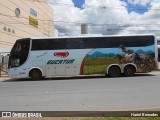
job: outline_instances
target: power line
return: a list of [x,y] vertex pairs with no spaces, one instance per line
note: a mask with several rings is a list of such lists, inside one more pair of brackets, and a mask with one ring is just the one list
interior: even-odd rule
[[3,41],[0,40],[0,42],[6,43],[9,44],[14,44],[14,43]]
[[[30,13],[24,9],[20,6],[19,6],[13,2],[9,0],[8,0],[9,2],[17,6],[18,7],[19,7],[27,13]],[[27,32],[28,33],[36,36],[38,36],[32,33]],[[21,30],[22,31],[26,32],[27,31]],[[21,2],[22,2],[22,1],[21,0]],[[25,4],[25,3],[24,2],[24,4]],[[28,19],[29,19],[29,18],[28,17]],[[24,23],[24,22],[23,21],[23,23]],[[28,23],[28,22],[27,21],[27,23]],[[20,29],[19,28],[19,30],[20,30]]]
[[[28,7],[30,8],[30,6],[29,6],[24,2],[23,1],[25,0],[19,0]],[[41,14],[38,15],[43,16]],[[28,13],[28,12],[27,11],[27,13]]]
[[[49,27],[49,29],[51,29],[53,31],[53,27],[50,28],[49,26],[54,26],[54,13],[52,8],[50,9],[48,7],[47,8],[45,4],[47,4],[49,6],[48,3],[45,2],[45,4],[42,4],[46,9],[48,9],[52,17],[49,18],[49,19],[52,19],[51,21],[48,21],[48,24],[49,26],[47,26],[47,27]],[[46,28],[46,26],[44,26],[45,24],[42,25],[44,26],[44,29]],[[48,18],[48,15],[47,15]],[[41,8],[40,8],[41,9]],[[51,9],[52,9],[52,10]],[[49,30],[48,31],[49,31]]]
[[32,33],[26,31],[15,27],[14,26],[10,26],[11,25],[7,24],[0,22],[0,23],[5,25],[8,26],[9,26],[16,29],[22,31],[26,33],[28,33],[32,35],[39,36]]
[[[42,14],[44,11],[42,9],[35,4],[34,4],[40,11],[41,9]],[[24,2],[21,0],[20,1],[26,5],[26,6],[30,8],[30,6],[29,6]],[[44,23],[45,21],[43,19],[42,23],[43,21],[43,25],[42,24],[43,28],[45,28],[47,27],[44,27],[45,24]],[[21,7],[16,4],[12,2],[12,3],[19,7]],[[30,14],[30,13],[25,10],[22,8],[24,11]],[[44,4],[40,4],[43,5],[47,10],[48,8],[45,7]],[[49,8],[49,12],[52,14],[52,10],[51,12]],[[45,16],[39,15],[43,18]],[[45,22],[50,22],[51,21],[47,21]],[[49,25],[47,28],[50,28]],[[11,2],[10,0],[9,1]],[[30,0],[30,2],[31,2],[31,1]],[[33,1],[33,3],[34,3],[34,2]],[[52,21],[53,21],[53,20],[52,19]],[[48,24],[49,24],[50,23],[48,23]]]
[[13,44],[4,43],[3,41],[2,44],[0,40],[0,44],[3,45],[9,46],[13,46]]
[[[57,22],[65,23],[70,24],[83,24],[79,22],[68,22],[60,21],[48,20],[36,19],[41,21],[45,22],[44,21]],[[86,23],[89,25],[105,25],[103,24],[98,24],[90,23]],[[18,17],[21,18],[28,19],[30,18],[22,17]],[[15,17],[17,16],[13,16],[7,15],[5,16]],[[114,25],[112,24],[106,24],[109,25]],[[159,23],[158,25],[160,25]],[[1,14],[2,14],[2,13],[1,12]],[[3,15],[4,15],[4,14],[3,13]],[[142,25],[142,24],[141,23],[141,25]]]
[[[48,23],[46,23],[43,21],[43,28],[46,29],[46,27],[44,27],[44,25],[47,25],[48,27],[47,28],[49,28],[49,29],[53,29],[49,27],[49,26],[54,26],[54,20],[51,20],[51,21],[47,21]],[[43,5],[47,9],[49,10],[48,12],[50,12],[51,16],[54,17],[53,8],[52,11],[50,9],[48,9],[48,7],[45,6],[45,4],[40,4]],[[42,11],[43,11],[40,7],[38,7]],[[37,5],[36,4],[34,4],[37,7]],[[48,14],[44,14],[47,15],[48,18]],[[45,2],[49,6],[47,3]],[[48,25],[50,25],[48,26]],[[44,17],[44,16],[43,16]],[[51,22],[52,22],[52,23]],[[48,30],[47,30],[48,31]]]
[[[25,12],[31,14],[20,6],[16,4],[13,2],[12,1],[8,0],[10,2],[18,7],[20,7],[22,10],[24,10]],[[27,5],[26,3],[21,0],[20,0],[23,4],[25,4],[26,6],[30,8],[30,6]],[[38,9],[41,10],[41,12],[45,12],[35,4],[34,4]],[[49,9],[44,6],[44,4],[42,4],[44,7],[49,10],[50,13],[53,14],[53,11],[50,11],[50,9]],[[41,21],[45,22],[44,21],[54,21],[54,20],[43,20],[41,19]],[[43,18],[43,16],[39,14]],[[22,18],[24,18],[23,16]],[[31,2],[31,1],[30,1]],[[34,2],[33,2],[34,3]],[[27,18],[28,19],[28,18]],[[40,20],[40,19],[39,19]]]
[[[147,29],[143,30],[130,29],[130,30],[124,30],[126,31],[160,31],[158,30],[151,30]],[[103,30],[110,31],[114,31],[123,30],[125,29],[115,29],[117,28],[113,29],[109,29],[101,28],[99,29],[101,30],[105,31]],[[103,26],[106,25],[112,25],[110,24],[99,24],[97,25],[102,25],[100,26],[96,26],[97,24],[94,24],[94,26],[91,27],[100,27],[103,25]],[[129,25],[131,26],[119,26],[122,27],[132,27],[133,25]],[[79,32],[81,31],[73,28],[72,29],[72,30],[76,31],[80,31]],[[123,24],[111,24],[114,25],[121,25]],[[142,25],[151,25],[149,24],[141,24]],[[137,23],[137,27],[140,27],[138,25]],[[160,25],[160,24],[154,24],[156,25]],[[69,29],[63,28],[64,29],[68,30]],[[28,19],[28,18],[27,17],[27,19]],[[115,27],[116,26],[114,26],[114,27]],[[136,26],[134,26],[134,27],[135,27]],[[92,25],[93,25],[93,24],[92,24]],[[139,25],[140,25],[140,24],[139,24]]]
[[[1,4],[3,6],[12,11],[14,11],[4,5]],[[18,5],[12,2],[10,0],[8,0],[10,2],[15,5],[19,7]],[[44,34],[43,31],[39,30],[39,29],[36,29],[37,31],[41,32],[43,34]],[[45,30],[45,28],[51,28],[49,26],[48,27],[44,26],[44,24],[43,24]],[[29,18],[25,18],[23,15],[21,18],[24,18],[24,19],[29,19]],[[21,9],[22,9],[26,12],[29,13],[25,10],[22,7]],[[28,26],[28,25],[23,23],[24,25]],[[18,21],[19,23],[22,23]],[[42,22],[44,22],[44,20]],[[49,21],[47,21],[48,23]],[[30,28],[31,26],[29,26]],[[54,30],[52,29],[52,30]],[[15,16],[14,16],[15,17]],[[20,18],[20,17],[19,17]],[[53,20],[52,20],[53,21]],[[35,29],[35,28],[34,28]],[[47,31],[48,31],[48,30]]]
[[0,41],[0,44],[3,45],[13,46],[13,44],[11,44],[5,43]]
[[[100,24],[88,23],[88,25],[93,27],[100,26],[108,25],[106,26],[111,25],[122,27],[126,27],[137,26],[141,25],[146,26],[151,26],[151,24],[142,24],[130,25],[132,24],[128,25],[124,24],[125,25],[121,24]],[[68,24],[77,24],[77,26],[81,25],[81,23],[77,22],[68,22],[60,21],[46,20],[39,19],[37,20],[45,21],[58,22]],[[15,17],[17,16],[12,16],[6,15],[4,16],[11,17]],[[22,16],[23,17],[18,17],[21,18],[28,19],[30,18],[26,18]],[[21,25],[22,23],[18,21]],[[156,25],[160,25],[160,24],[154,24]],[[14,19],[13,19],[13,20],[17,21]],[[119,26],[122,25],[124,26]],[[25,23],[24,25],[26,25]],[[2,4],[1,3],[1,5],[2,5]],[[3,4],[3,6],[4,6],[4,5]],[[13,10],[12,9],[12,11],[13,11]],[[2,15],[2,14],[1,13],[1,15]],[[3,15],[4,15],[4,14],[3,13]],[[153,24],[152,23],[152,25],[153,25]]]
[[[41,10],[41,13],[45,12],[40,7],[35,4],[34,4],[34,2],[32,2],[34,6],[36,6],[38,9]],[[30,8],[30,6],[27,5],[25,2],[23,2],[24,0],[22,1],[22,0],[19,0],[28,7]],[[30,14],[29,12],[22,8],[21,9],[23,9],[26,12]],[[21,7],[16,4],[12,2],[14,4],[19,7]],[[43,18],[43,15],[39,14]],[[10,0],[7,1],[11,2]],[[47,9],[50,10],[50,9]],[[44,6],[44,7],[46,7]],[[31,2],[31,1],[30,1]],[[43,5],[43,4],[42,4]],[[50,11],[51,12],[51,11]],[[52,14],[52,13],[51,13]]]
[[160,29],[140,29],[142,30],[134,29],[128,29],[130,30],[124,29],[106,29],[109,31],[115,31],[119,30],[132,31],[160,31]]
[[23,38],[23,37],[11,34],[0,31],[2,33],[13,36],[21,38]]
[[[82,23],[74,22],[69,22],[59,21],[49,20],[45,20],[39,19],[37,20],[46,21],[50,21],[57,22],[68,23],[73,24],[71,23],[80,24]],[[28,19],[30,18],[21,17],[20,18]],[[94,25],[93,23],[88,23],[89,25],[92,24]],[[43,1],[38,1],[41,2],[45,2]],[[99,24],[100,25],[105,25],[103,24]],[[29,0],[28,0],[28,1],[32,2]],[[16,17],[14,16],[12,16],[12,17]],[[106,24],[109,25],[111,24]],[[97,25],[96,23],[95,26],[96,25]],[[11,1],[10,0],[10,2],[11,2]],[[12,3],[13,3],[13,2],[12,1]],[[112,25],[113,25],[113,24],[112,23]],[[10,16],[10,17],[11,17],[11,16]]]
[[[113,25],[117,26],[115,25],[119,26],[123,26],[121,27],[126,26],[126,27],[133,26],[139,26],[140,25],[145,26],[156,25],[160,25],[160,24],[152,24],[154,23],[150,24],[121,24],[115,23],[117,24],[107,23],[101,24],[89,23],[85,23],[89,26],[100,26],[109,25]],[[53,21],[55,22],[63,23],[68,24],[75,24],[80,25],[83,23],[77,22],[70,22],[58,21]],[[9,17],[15,17],[17,16],[4,15],[6,14],[0,13],[0,15],[1,15]],[[38,19],[36,20],[45,21],[52,21],[54,20],[46,20]],[[30,19],[25,17],[20,17],[18,18],[28,19]],[[19,21],[18,20],[18,22],[19,22]],[[13,24],[14,24],[14,23],[13,22]]]
[[[120,30],[131,31],[160,31],[160,29],[144,29],[146,28],[142,29],[132,29],[134,28],[130,29],[126,29],[116,28],[97,28],[98,31],[116,31]],[[80,33],[81,30],[74,28],[72,28],[72,31],[79,31]],[[63,28],[63,30],[69,30],[67,28]],[[90,27],[88,30],[92,31],[95,29],[90,29]]]
[[[141,10],[139,11],[146,10],[144,11],[149,10],[157,10],[155,11],[159,10],[158,11],[160,10],[159,8],[153,8],[155,9],[151,8],[153,9],[143,8],[137,8],[133,7],[135,8],[130,8],[126,6],[120,7],[110,7],[103,5],[105,6],[100,6],[86,5],[84,4],[83,6],[86,8],[91,8],[106,9],[122,9],[126,8],[128,10],[132,10],[130,11],[135,10]],[[69,7],[82,6],[80,5],[82,4],[74,4],[74,6],[72,4],[68,4],[57,2],[52,2],[48,1],[50,2],[46,2],[51,4],[54,5],[52,4],[59,5]],[[46,3],[45,1],[37,1],[35,0],[34,2]],[[27,1],[33,2],[33,1],[29,0],[24,0]]]
[[[14,20],[26,26],[32,27],[28,25],[23,23],[23,22],[18,21],[12,18]],[[0,3],[0,5],[14,12],[13,10]],[[33,29],[34,29],[42,33],[42,34],[44,33],[40,30],[33,27]],[[22,18],[26,19],[23,15],[21,18]],[[11,18],[11,16],[7,15],[6,16]],[[3,14],[1,13],[0,13],[1,15]],[[4,13],[3,15],[5,16]],[[14,17],[16,17],[15,15]],[[28,19],[30,18],[26,18]],[[19,18],[20,18],[20,17],[19,16]]]
[[[44,3],[44,4],[43,4],[42,4],[45,8],[49,10],[50,13],[52,13],[50,14],[54,16],[53,11],[52,11],[49,9],[48,9],[49,8],[44,5],[45,4],[47,4],[48,5],[45,1]],[[42,12],[43,10],[42,9],[38,7]],[[33,5],[38,6],[36,4]],[[33,3],[35,3],[34,1]],[[53,9],[52,8],[52,10],[53,10]]]

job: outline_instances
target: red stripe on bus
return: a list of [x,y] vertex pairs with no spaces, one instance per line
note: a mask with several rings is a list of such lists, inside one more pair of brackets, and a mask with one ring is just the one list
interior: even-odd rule
[[84,62],[85,58],[84,58],[81,64],[80,71],[80,75],[83,75],[83,70]]

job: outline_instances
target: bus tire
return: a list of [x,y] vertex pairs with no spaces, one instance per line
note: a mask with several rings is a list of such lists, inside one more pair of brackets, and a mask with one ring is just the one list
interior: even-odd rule
[[129,77],[134,76],[134,75],[136,71],[135,67],[131,65],[127,65],[126,67],[125,65],[124,72],[124,76]]
[[42,74],[40,70],[38,69],[34,69],[30,71],[30,76],[32,80],[41,80],[42,78]]
[[121,75],[121,71],[119,67],[117,66],[112,66],[109,68],[108,75],[111,77],[119,77]]

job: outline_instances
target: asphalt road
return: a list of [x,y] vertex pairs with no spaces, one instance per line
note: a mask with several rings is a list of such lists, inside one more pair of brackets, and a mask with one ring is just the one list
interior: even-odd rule
[[132,77],[107,78],[102,76],[86,77],[61,78],[47,79],[45,80],[33,81],[26,79],[16,80],[12,79],[8,80],[0,80],[0,111],[100,111],[123,110],[160,110],[160,75],[157,71],[156,73],[144,74],[137,74],[136,76]]

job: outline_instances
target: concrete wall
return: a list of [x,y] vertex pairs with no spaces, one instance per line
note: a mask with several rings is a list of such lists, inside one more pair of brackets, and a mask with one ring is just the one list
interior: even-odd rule
[[[54,12],[52,8],[43,0],[0,0],[1,1],[0,4],[0,52],[9,52],[11,48],[17,39],[29,37],[37,37],[50,36],[54,36],[54,23],[53,25],[54,19]],[[17,13],[20,12],[20,14]]]

